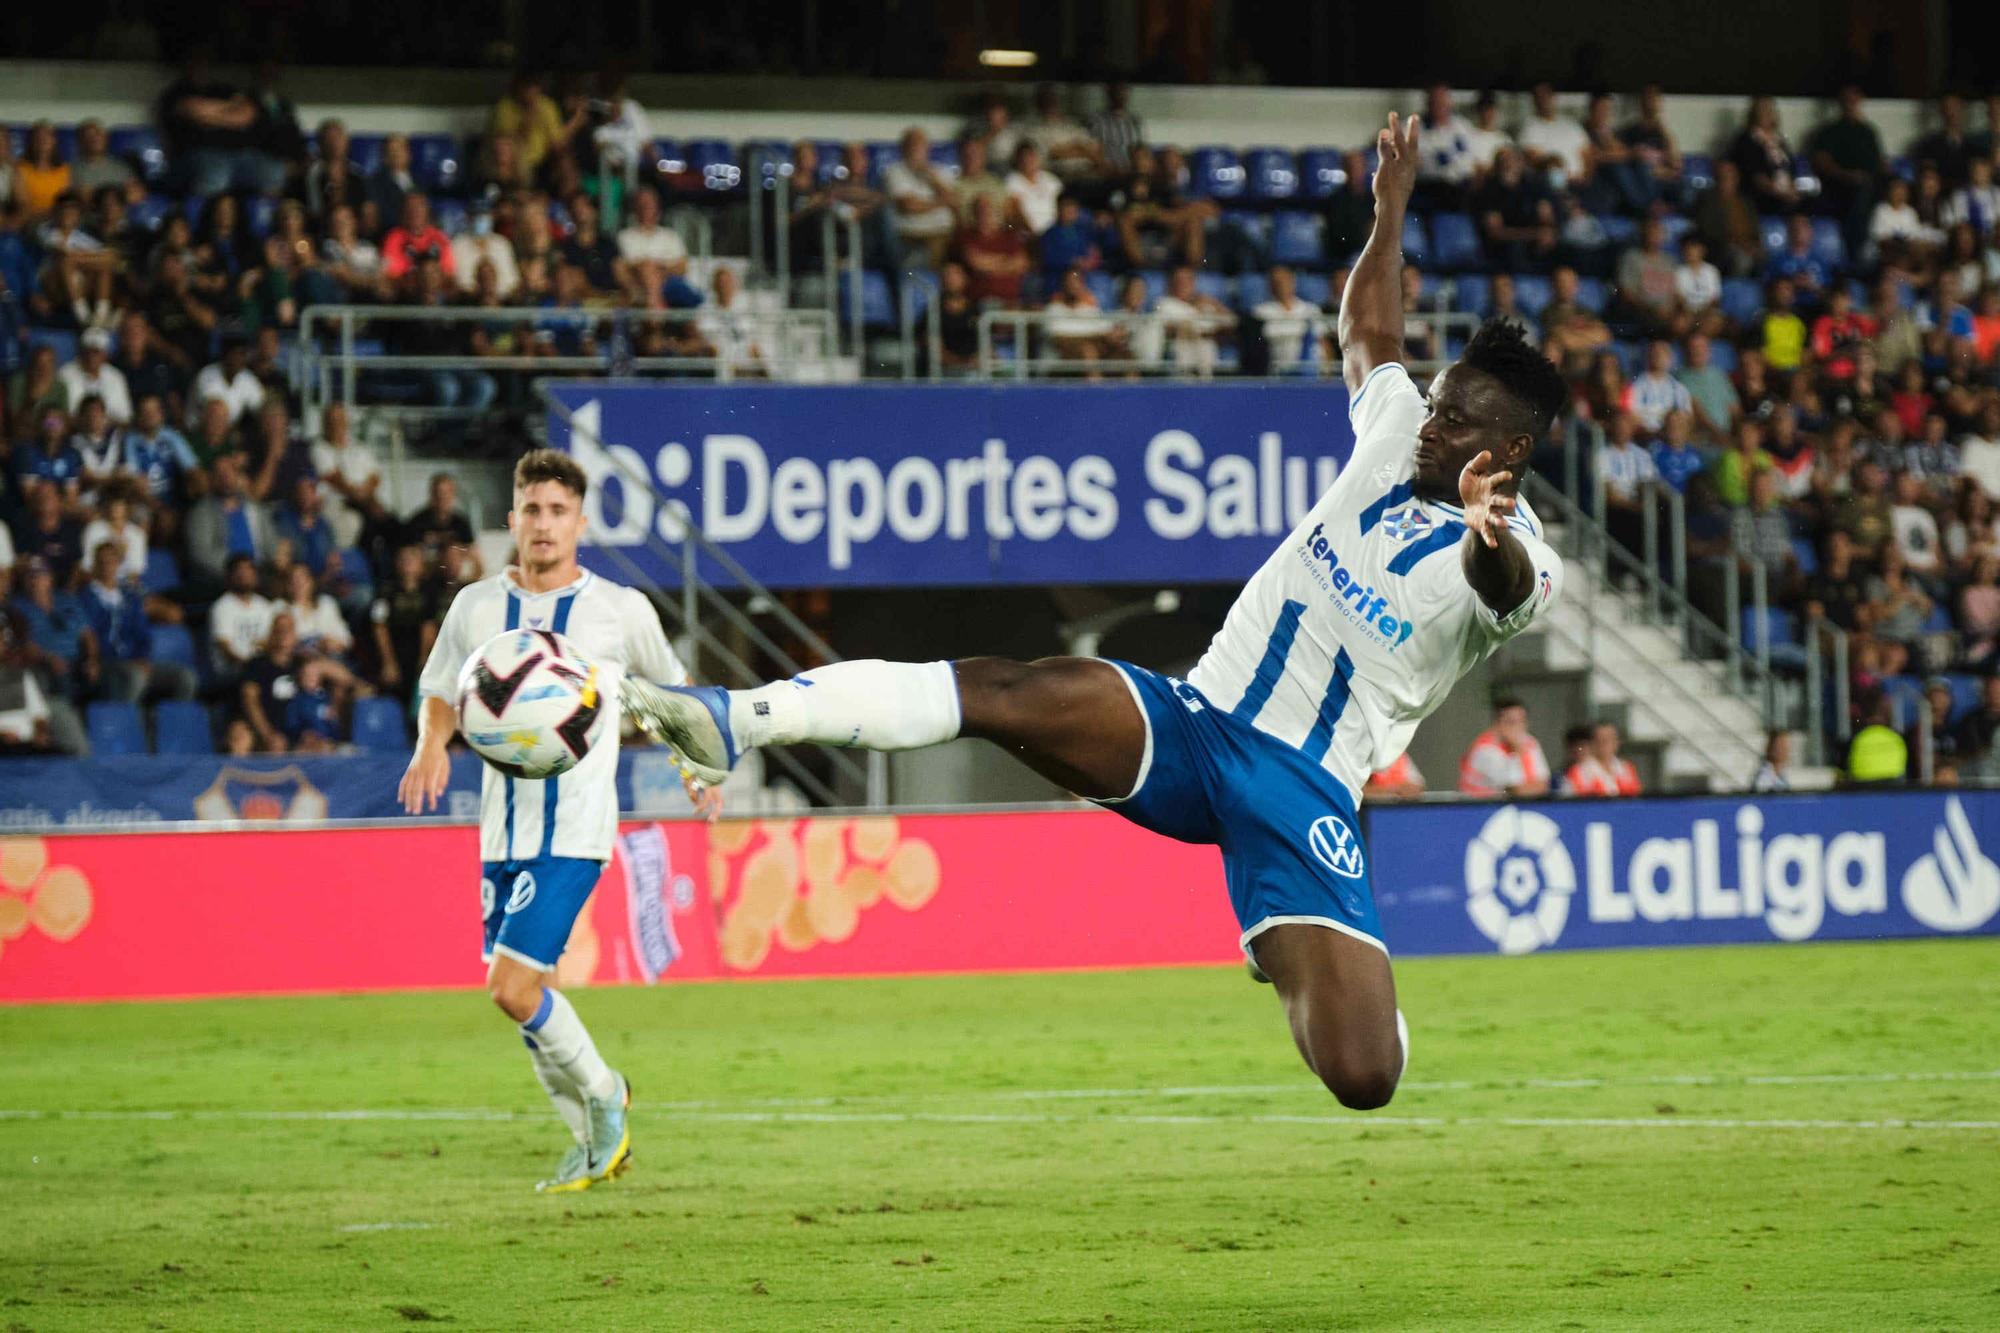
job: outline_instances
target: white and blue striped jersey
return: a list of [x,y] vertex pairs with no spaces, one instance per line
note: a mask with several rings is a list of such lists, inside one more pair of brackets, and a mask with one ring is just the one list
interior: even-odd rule
[[1426,401],[1400,364],[1373,370],[1349,406],[1356,440],[1352,461],[1285,542],[1250,580],[1189,679],[1214,706],[1297,749],[1332,772],[1357,804],[1368,776],[1402,755],[1419,721],[1436,709],[1462,674],[1530,623],[1561,591],[1564,569],[1525,500],[1507,520],[1536,566],[1535,588],[1520,607],[1498,616],[1473,591],[1460,567],[1465,515],[1458,506],[1419,499],[1413,494],[1414,455]]
[[[524,591],[511,569],[461,588],[447,612],[419,682],[420,693],[456,704],[459,673],[472,653],[494,636],[515,628],[548,629],[564,635],[605,672],[603,696],[616,702],[619,682],[627,672],[660,684],[687,684],[687,673],[665,636],[657,611],[643,594],[586,571],[567,586],[541,593]],[[586,754],[569,773],[547,780],[516,779],[485,767],[480,811],[482,861],[528,860],[550,856],[609,860],[617,831],[618,724],[615,715]]]

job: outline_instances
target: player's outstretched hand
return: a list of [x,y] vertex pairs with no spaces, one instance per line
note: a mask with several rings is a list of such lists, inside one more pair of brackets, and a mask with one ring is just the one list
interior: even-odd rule
[[1419,160],[1418,142],[1420,118],[1414,114],[1403,121],[1392,111],[1388,116],[1387,128],[1378,132],[1377,147],[1379,159],[1373,186],[1374,195],[1379,205],[1387,205],[1399,210],[1407,204],[1413,191]]
[[419,748],[413,756],[399,784],[398,798],[406,812],[413,815],[434,812],[449,782],[450,762],[448,752],[442,747],[433,747],[427,745]]
[[1505,470],[1495,470],[1491,451],[1482,451],[1463,468],[1459,481],[1459,491],[1467,525],[1489,548],[1498,546],[1500,537],[1506,530],[1506,519],[1516,508],[1516,497],[1502,488],[1513,479],[1513,474]]
[[720,789],[707,786],[691,776],[683,774],[684,787],[695,810],[706,822],[714,823],[723,811],[724,798]]

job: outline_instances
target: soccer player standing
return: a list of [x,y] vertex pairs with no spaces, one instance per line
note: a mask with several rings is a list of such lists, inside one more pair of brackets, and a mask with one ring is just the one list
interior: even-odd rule
[[[519,779],[485,768],[480,817],[481,901],[490,996],[518,1024],[539,1080],[572,1134],[575,1143],[540,1190],[581,1190],[621,1172],[630,1164],[629,1083],[605,1062],[569,1000],[549,983],[551,974],[612,850],[616,834],[618,729],[614,721],[571,771],[547,780]],[[621,677],[681,686],[688,675],[668,642],[656,611],[642,594],[580,569],[577,559],[587,478],[565,454],[543,448],[522,456],[515,469],[509,526],[516,541],[517,564],[460,590],[447,612],[419,682],[422,705],[416,749],[399,787],[399,799],[410,814],[435,808],[449,778],[448,742],[457,728],[457,681],[468,658],[491,638],[511,629],[544,630],[563,635],[606,674],[605,693],[614,698]],[[690,785],[690,795],[711,814],[716,798]]]
[[1349,465],[1242,592],[1205,655],[1184,682],[1122,663],[1070,658],[1021,663],[988,658],[924,664],[848,661],[751,691],[626,685],[626,707],[703,779],[718,781],[745,747],[805,740],[893,751],[971,735],[995,741],[1043,775],[1167,837],[1218,844],[1252,970],[1275,985],[1304,1061],[1345,1106],[1371,1109],[1391,1099],[1408,1047],[1355,813],[1367,775],[1393,761],[1463,673],[1536,618],[1560,591],[1564,570],[1517,491],[1517,475],[1569,397],[1558,372],[1510,323],[1489,321],[1423,395],[1404,370],[1400,237],[1419,159],[1417,122],[1381,133],[1374,230],[1345,288],[1338,329],[1356,443]]

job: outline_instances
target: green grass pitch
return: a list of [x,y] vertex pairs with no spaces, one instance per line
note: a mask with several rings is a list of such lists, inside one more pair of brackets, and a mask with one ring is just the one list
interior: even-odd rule
[[687,986],[578,992],[579,1011],[636,1087],[634,1172],[615,1185],[552,1200],[531,1190],[563,1144],[514,1034],[477,993],[5,1009],[0,1023],[0,1330],[393,1329],[438,1321],[463,1329],[1967,1329],[2000,1327],[2000,939],[1406,961],[1398,970],[1416,1057],[1395,1103],[1372,1116],[1343,1112],[1297,1064],[1270,992],[1228,969]]

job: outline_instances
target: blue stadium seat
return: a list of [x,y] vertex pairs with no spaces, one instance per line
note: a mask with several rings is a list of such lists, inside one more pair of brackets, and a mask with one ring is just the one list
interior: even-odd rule
[[1232,148],[1205,146],[1191,150],[1187,157],[1190,172],[1189,195],[1196,198],[1235,199],[1244,193],[1246,183],[1244,170]]
[[1441,294],[1445,289],[1446,279],[1432,273],[1422,273],[1420,277],[1418,299],[1419,304],[1423,309],[1430,310],[1439,308],[1441,304]]
[[1317,214],[1300,211],[1283,211],[1274,215],[1271,251],[1273,262],[1313,269],[1323,268],[1325,261],[1321,230],[1323,221]]
[[[842,178],[844,145],[840,140],[815,140],[816,158],[816,184],[825,185]],[[998,170],[1005,172],[1007,164],[991,164]]]
[[1516,274],[1514,278],[1517,306],[1532,318],[1539,318],[1543,311],[1553,298],[1550,280],[1544,276],[1531,274]]
[[1431,217],[1431,236],[1434,252],[1432,258],[1436,266],[1446,271],[1457,272],[1480,268],[1484,260],[1483,248],[1472,218],[1464,213],[1444,212],[1435,214]]
[[869,170],[868,184],[879,189],[885,170],[900,159],[899,144],[892,141],[871,141],[866,146]]
[[[865,270],[860,274],[859,297],[861,319],[864,327],[871,329],[897,328],[899,323],[888,276],[879,270]],[[856,296],[853,274],[842,272],[840,288],[840,318],[843,325],[850,319]]]
[[1750,279],[1730,278],[1723,281],[1720,302],[1724,315],[1734,323],[1740,325],[1748,325],[1762,308],[1763,294],[1758,282]]
[[1168,274],[1162,270],[1143,270],[1138,274],[1146,284],[1148,305],[1156,304],[1168,289]]
[[1584,277],[1578,279],[1576,300],[1578,305],[1594,314],[1602,314],[1609,300],[1609,291],[1605,280],[1592,277]]
[[1786,219],[1775,215],[1763,215],[1759,221],[1760,232],[1767,255],[1774,256],[1782,252],[1787,246]]
[[461,146],[455,137],[441,134],[411,135],[412,175],[421,187],[429,192],[449,194],[455,193],[461,183],[463,155]]
[[1221,231],[1238,235],[1253,253],[1242,258],[1240,267],[1249,268],[1263,267],[1269,263],[1273,231],[1273,215],[1238,209],[1231,209],[1221,212],[1217,225]]
[[449,236],[456,236],[467,230],[469,222],[469,208],[463,200],[443,198],[432,200],[433,222]]
[[1683,178],[1691,190],[1707,190],[1714,182],[1715,163],[1713,157],[1707,154],[1685,153],[1683,157]]
[[278,201],[267,196],[251,196],[243,201],[243,212],[247,230],[254,239],[261,241],[269,235],[274,225]]
[[[1763,622],[1766,627],[1770,657],[1773,665],[1782,669],[1796,669],[1804,665],[1804,651],[1798,636],[1798,623],[1795,613],[1783,607],[1767,606],[1763,613]],[[1754,658],[1760,649],[1757,634],[1759,618],[1757,607],[1745,607],[1742,611],[1742,630],[1744,650]]]
[[651,153],[655,170],[663,175],[672,176],[682,174],[688,169],[685,151],[677,139],[656,138],[651,145]]
[[1710,365],[1726,374],[1733,374],[1738,366],[1738,352],[1736,346],[1725,339],[1710,339]]
[[929,145],[927,157],[933,165],[942,169],[955,176],[961,172],[960,148],[957,142],[946,140],[940,140]]
[[1491,279],[1479,274],[1461,274],[1454,279],[1453,308],[1458,311],[1484,317],[1491,304]]
[[1244,290],[1243,301],[1250,304],[1247,293],[1253,279],[1262,282],[1261,274],[1246,274],[1234,281],[1224,274],[1198,268],[1195,275],[1195,287],[1198,293],[1211,297],[1227,305],[1233,305],[1238,298],[1238,286]]
[[1975,675],[1960,673],[1952,673],[1945,676],[1952,693],[1952,719],[1955,724],[1968,713],[1980,706],[1983,689],[1983,678]]
[[1891,702],[1893,725],[1900,730],[1913,726],[1917,716],[1917,704],[1923,697],[1922,681],[1918,678],[1910,675],[1886,677],[1881,683],[1881,689]]
[[765,189],[770,189],[778,176],[790,174],[793,164],[790,146],[787,142],[771,139],[746,140],[740,150],[746,172]]
[[1406,260],[1424,267],[1429,261],[1429,240],[1422,218],[1413,212],[1406,215],[1403,231],[1402,247]]
[[1300,179],[1300,193],[1304,198],[1323,199],[1335,193],[1346,182],[1346,173],[1343,164],[1344,152],[1336,148],[1308,148],[1301,151],[1298,158],[1298,172]]
[[1622,372],[1628,379],[1643,371],[1645,355],[1645,344],[1636,341],[1620,339],[1614,341],[1609,348],[1616,357]]
[[1847,257],[1842,233],[1838,222],[1831,218],[1814,218],[1813,226],[1812,254],[1831,267],[1837,270],[1845,267]]
[[1332,295],[1330,278],[1325,274],[1314,272],[1303,272],[1296,275],[1296,292],[1300,299],[1323,308],[1330,302]]
[[134,227],[147,232],[157,232],[174,210],[173,200],[157,195],[148,195],[128,209],[127,218]]
[[86,707],[86,723],[92,756],[97,758],[142,754],[147,752],[142,718],[137,705],[119,702],[93,702]]
[[185,624],[160,624],[152,627],[151,659],[158,662],[181,665],[193,670],[198,669],[197,650],[192,633]]
[[76,359],[79,349],[79,334],[73,330],[39,327],[29,330],[28,341],[30,348],[46,345],[53,348],[59,365],[66,364]]
[[1086,285],[1095,297],[1100,307],[1108,311],[1116,308],[1118,304],[1118,281],[1110,274],[1100,269],[1090,271],[1085,274]]
[[166,183],[169,173],[169,162],[157,131],[149,126],[122,126],[109,130],[108,147],[112,155],[129,161],[149,188],[156,188]]
[[1806,537],[1795,537],[1791,539],[1791,548],[1800,573],[1809,577],[1816,574],[1819,568],[1819,560],[1817,550],[1812,540]]
[[[1270,298],[1270,289],[1267,276],[1262,273],[1245,273],[1238,278],[1236,296],[1242,310],[1248,311]],[[1228,297],[1217,294],[1219,299],[1228,300]]]
[[1273,147],[1258,147],[1247,150],[1243,164],[1246,175],[1246,191],[1249,198],[1262,201],[1282,201],[1291,199],[1300,193],[1300,177],[1296,161],[1290,151]]
[[393,750],[403,748],[408,742],[404,707],[396,699],[378,696],[358,699],[354,703],[352,713],[352,741],[358,748],[366,750]]
[[387,135],[375,134],[352,134],[349,143],[349,159],[363,177],[371,175],[381,167]]
[[341,569],[350,577],[355,577],[372,584],[375,580],[372,564],[365,549],[359,545],[340,549]]
[[734,149],[726,140],[716,139],[689,140],[685,146],[688,171],[700,173],[703,189],[716,192],[734,191],[742,184],[743,174]]
[[1621,215],[1605,214],[1597,217],[1608,243],[1615,249],[1624,249],[1637,244],[1639,240],[1639,224],[1635,219]]
[[1692,228],[1692,219],[1684,214],[1667,214],[1661,219],[1665,245],[1669,251],[1677,252],[1681,240]]
[[148,592],[169,593],[178,590],[182,585],[182,577],[176,556],[171,550],[156,546],[149,546],[145,568],[142,575],[142,585]]
[[154,752],[163,755],[208,755],[214,753],[213,735],[207,710],[198,702],[173,700],[160,702],[154,709]]
[[78,136],[76,124],[60,124],[55,127],[57,144],[57,151],[59,159],[66,162],[74,162],[78,155]]

